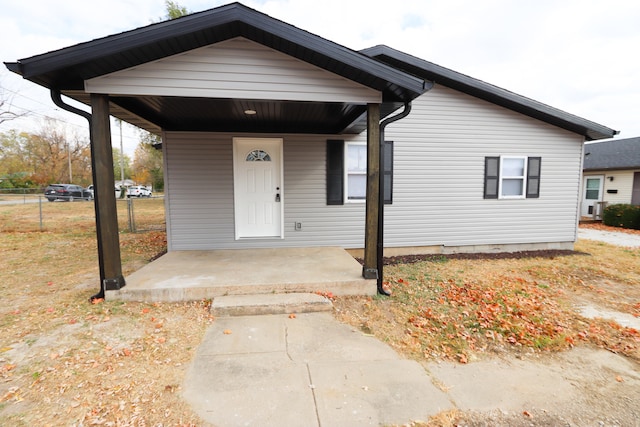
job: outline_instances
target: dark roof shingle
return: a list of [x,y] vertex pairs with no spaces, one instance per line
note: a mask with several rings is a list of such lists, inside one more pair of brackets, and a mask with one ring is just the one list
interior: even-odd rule
[[595,143],[585,144],[584,164],[583,168],[585,171],[596,170],[635,169],[640,167],[640,137],[624,139],[617,139]]

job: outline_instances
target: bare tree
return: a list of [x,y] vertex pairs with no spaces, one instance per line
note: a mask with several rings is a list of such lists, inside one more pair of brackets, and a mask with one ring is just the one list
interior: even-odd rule
[[17,113],[14,111],[12,111],[12,97],[8,96],[2,86],[0,84],[0,124],[26,115],[26,113]]

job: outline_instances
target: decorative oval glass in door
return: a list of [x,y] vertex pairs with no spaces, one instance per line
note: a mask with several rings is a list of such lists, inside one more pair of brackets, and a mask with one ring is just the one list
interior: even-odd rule
[[271,161],[271,156],[266,151],[260,150],[252,150],[252,151],[248,153],[246,157],[246,161],[250,162],[255,161]]

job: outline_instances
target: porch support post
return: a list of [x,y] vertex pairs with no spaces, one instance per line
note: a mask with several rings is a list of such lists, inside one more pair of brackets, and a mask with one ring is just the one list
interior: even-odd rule
[[378,279],[377,258],[378,220],[380,165],[380,131],[379,127],[380,117],[380,104],[368,104],[367,109],[367,178],[366,201],[365,238],[365,245],[363,275],[364,279]]
[[101,293],[104,298],[104,290],[116,290],[126,286],[122,271],[115,195],[114,190],[114,174],[109,112],[109,102],[108,95],[98,94],[91,94],[92,119],[91,126],[92,162],[94,184],[94,191],[98,248],[101,282]]

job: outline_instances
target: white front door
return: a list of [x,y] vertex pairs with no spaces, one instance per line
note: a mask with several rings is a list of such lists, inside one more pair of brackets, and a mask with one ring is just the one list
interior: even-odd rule
[[234,196],[235,218],[235,239],[263,237],[282,237],[283,224],[282,153],[283,140],[276,138],[233,138],[234,162]]
[[604,180],[604,176],[598,175],[600,176],[584,176],[584,189],[581,216],[592,216],[595,209],[597,209],[596,202],[602,201],[602,197]]

